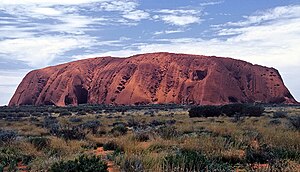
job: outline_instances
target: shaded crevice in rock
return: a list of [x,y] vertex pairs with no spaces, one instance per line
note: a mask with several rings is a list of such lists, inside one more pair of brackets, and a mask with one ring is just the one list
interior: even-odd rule
[[64,104],[66,105],[70,105],[74,103],[72,98],[71,97],[70,98],[68,94],[66,97],[65,95]]
[[238,99],[237,98],[233,96],[229,96],[228,99],[230,103],[238,103]]
[[193,72],[193,80],[195,81],[199,81],[205,79],[205,78],[207,75],[207,70],[197,70]]
[[77,98],[77,104],[86,104],[88,101],[88,90],[86,89],[81,85],[78,85],[74,86],[76,98]]

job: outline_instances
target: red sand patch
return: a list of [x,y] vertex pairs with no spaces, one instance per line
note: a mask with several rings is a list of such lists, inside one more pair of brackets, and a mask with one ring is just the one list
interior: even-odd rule
[[100,156],[103,157],[103,158],[106,162],[108,166],[108,171],[111,172],[120,172],[120,171],[116,164],[112,161],[108,160],[107,156],[113,153],[113,151],[104,151],[103,147],[99,147],[94,151],[96,152],[94,152],[96,156]]

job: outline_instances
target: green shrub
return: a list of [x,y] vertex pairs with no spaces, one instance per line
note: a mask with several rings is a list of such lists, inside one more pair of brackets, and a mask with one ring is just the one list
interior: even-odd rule
[[37,147],[37,150],[41,150],[46,148],[49,147],[50,143],[50,139],[43,137],[31,137],[30,139],[29,137],[29,142],[35,146],[36,149]]
[[110,141],[108,142],[104,144],[103,143],[103,148],[105,151],[110,150],[114,150],[121,149],[117,144],[117,143],[113,141]]
[[78,115],[83,116],[87,114],[85,111],[79,111],[79,113],[78,111],[76,115]]
[[189,111],[189,115],[191,118],[196,117],[212,117],[219,116],[221,115],[221,111],[220,107],[216,106],[200,106],[192,108]]
[[289,118],[289,120],[293,128],[299,131],[300,131],[300,116],[295,116],[297,117],[293,117]]
[[94,156],[90,157],[83,155],[82,155],[74,160],[64,161],[58,162],[52,165],[49,171],[52,172],[108,172],[107,168],[108,168],[107,164],[104,162],[98,157]]
[[164,160],[163,165],[163,171],[201,171],[206,168],[209,162],[207,158],[202,153],[192,150],[181,150],[173,154],[167,155]]
[[282,122],[278,119],[273,119],[269,121],[269,124],[272,125],[280,125],[281,123]]
[[227,104],[229,105],[225,105],[220,108],[221,109],[221,113],[222,113],[229,117],[234,117],[236,115],[242,116],[244,113],[245,105],[243,104]]
[[265,109],[261,106],[257,105],[243,104],[229,104],[221,107],[221,112],[227,116],[232,117],[236,115],[236,114],[240,114],[242,116],[250,116],[257,117],[262,116],[263,113]]
[[59,116],[71,116],[73,114],[71,112],[64,110],[60,112]]
[[287,112],[285,111],[277,111],[273,113],[273,118],[283,118],[287,117]]
[[78,127],[68,127],[60,128],[61,127],[57,128],[50,133],[58,137],[60,137],[66,140],[81,140],[85,138],[85,133]]
[[166,139],[170,139],[178,136],[178,132],[174,126],[165,126],[158,128],[156,131],[156,132],[161,138]]
[[11,130],[4,130],[0,129],[0,145],[4,143],[10,142],[16,139],[17,135],[17,133],[15,131]]
[[276,157],[273,151],[270,147],[266,145],[262,145],[257,149],[255,149],[249,146],[246,150],[246,161],[249,163],[258,163],[262,164],[269,163],[275,160]]
[[9,171],[17,171],[17,164],[18,162],[22,162],[23,164],[27,164],[34,158],[31,156],[25,155],[21,153],[19,149],[14,148],[10,147],[1,147],[0,150],[0,171],[4,171],[3,170],[5,166],[8,170]]
[[89,121],[88,121],[82,124],[81,126],[83,129],[87,129],[92,131],[93,134],[95,134],[100,126],[101,126],[100,122],[97,120],[91,120]]
[[243,112],[244,116],[257,117],[258,117],[262,116],[265,110],[265,108],[259,105],[248,105],[248,106],[246,105],[244,110]]
[[242,116],[249,116],[258,117],[262,115],[265,109],[261,106],[256,105],[244,104],[227,104],[229,105],[219,106],[202,106],[194,107],[189,110],[189,115],[191,118],[196,117],[217,117],[222,115],[223,114],[229,117],[233,117],[237,115]]
[[300,151],[298,150],[299,151],[295,150],[291,150],[283,148],[274,148],[273,150],[274,154],[277,158],[282,159],[289,160],[300,161]]
[[146,132],[136,132],[133,137],[134,140],[141,142],[145,142],[149,140],[150,138],[148,133]]
[[127,172],[141,172],[145,171],[144,168],[144,166],[140,157],[136,156],[129,156],[131,157],[126,157],[124,161],[120,165],[121,170]]
[[126,134],[128,130],[126,126],[122,125],[118,125],[114,126],[111,130],[111,133],[116,136],[118,136]]
[[75,123],[82,122],[82,119],[80,118],[69,118],[69,122]]
[[31,113],[32,116],[36,116],[39,117],[43,115],[41,112],[35,112]]

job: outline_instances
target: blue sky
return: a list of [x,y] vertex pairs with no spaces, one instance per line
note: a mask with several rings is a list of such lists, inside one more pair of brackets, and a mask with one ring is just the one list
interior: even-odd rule
[[245,60],[253,63],[278,68],[286,84],[296,99],[300,101],[300,80],[298,76],[300,69],[300,0],[266,0],[260,1],[246,0],[122,0],[1,0],[0,5],[0,105],[7,104],[19,83],[28,71],[47,66],[79,59],[103,56],[111,56],[124,57],[140,53],[154,52],[161,51],[230,57]]

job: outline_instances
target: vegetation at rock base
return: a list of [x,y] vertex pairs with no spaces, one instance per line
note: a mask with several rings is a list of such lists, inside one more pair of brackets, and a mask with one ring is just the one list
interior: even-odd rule
[[[300,135],[299,131],[300,107],[296,106],[263,106],[234,104],[222,106],[203,106],[197,107],[191,106],[169,105],[135,106],[120,106],[84,105],[76,107],[66,107],[44,106],[36,107],[30,106],[12,107],[0,107],[0,171],[29,171],[76,171],[84,169],[88,171],[105,171],[110,168],[114,168],[120,171],[175,171],[180,172],[191,171],[297,171],[300,166]],[[70,112],[71,115],[60,115],[65,112]]]

